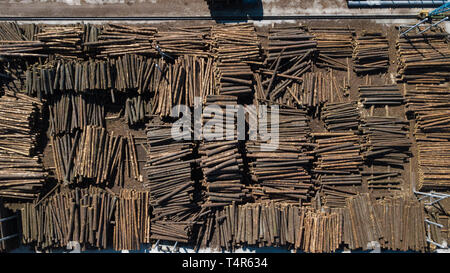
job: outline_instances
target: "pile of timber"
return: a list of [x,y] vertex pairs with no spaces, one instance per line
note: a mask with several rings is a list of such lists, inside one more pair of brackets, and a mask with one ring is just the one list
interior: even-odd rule
[[163,117],[172,114],[172,107],[178,105],[185,105],[193,108],[195,97],[203,97],[209,94],[214,94],[219,91],[214,89],[213,78],[213,66],[212,59],[199,58],[195,56],[185,56],[177,59],[173,65],[169,63],[163,65],[161,73],[162,77],[158,75],[152,81],[159,82],[152,100],[153,110],[153,114]]
[[407,89],[405,97],[406,105],[405,104],[407,113],[415,117],[424,114],[435,112],[439,112],[446,111],[450,109],[450,89],[446,84],[440,85],[425,85],[422,84],[418,85],[417,84],[415,89]]
[[201,143],[199,149],[199,153],[201,156],[201,161],[200,165],[204,174],[203,185],[205,188],[206,202],[201,206],[206,207],[223,207],[233,202],[242,203],[249,197],[249,193],[242,182],[244,169],[243,160],[239,150],[240,146],[238,140],[224,140],[222,141],[213,141]]
[[249,97],[253,96],[254,91],[253,90],[253,73],[249,65],[241,62],[237,63],[214,63],[214,76],[215,88],[218,92],[219,95],[228,95],[240,97]]
[[105,127],[105,119],[104,100],[100,96],[96,96],[89,94],[84,94],[62,93],[50,98],[52,102],[49,102],[49,114],[50,132],[52,135],[56,135],[74,133],[76,129],[80,129],[90,125],[100,127]]
[[43,43],[45,53],[50,54],[59,55],[68,58],[75,58],[82,53],[82,41],[84,30],[82,25],[72,25],[58,26],[46,25],[41,28],[39,33],[35,34],[36,39]]
[[334,103],[326,103],[322,109],[321,114],[321,118],[324,123],[327,130],[330,131],[346,131],[358,129],[359,121],[360,117],[358,108],[357,107],[357,102],[353,101],[354,102]]
[[25,156],[30,156],[35,153],[35,148],[37,144],[39,122],[40,122],[43,103],[36,99],[23,94],[6,91],[4,96],[0,97],[0,151],[15,153]]
[[233,204],[225,207],[225,208],[210,215],[201,231],[198,238],[197,247],[204,247],[208,246],[215,249],[232,250],[236,248],[245,246],[268,247],[278,247],[283,246],[307,252],[317,253],[322,252],[332,252],[338,249],[342,240],[342,222],[343,218],[341,214],[334,212],[328,213],[314,211],[310,208],[281,203],[266,202],[264,203],[251,203],[243,205],[237,205]]
[[425,218],[425,213],[423,205],[414,197],[395,196],[391,198],[385,198],[376,202],[375,206],[375,210],[383,236],[383,238],[380,242],[382,248],[399,251],[414,251],[423,252],[429,247],[426,241]]
[[115,219],[113,235],[113,246],[115,250],[139,250],[142,244],[150,243],[150,219],[151,215],[150,208],[150,195],[148,191],[138,191],[125,189],[121,189],[115,211]]
[[44,186],[48,175],[43,166],[39,157],[37,156],[26,156],[12,152],[8,152],[0,151],[0,196],[16,199],[29,200],[36,199],[39,195],[43,186]]
[[377,213],[374,206],[374,200],[368,193],[363,193],[356,196],[351,197],[347,199],[347,207],[345,208],[346,220],[350,222],[351,229],[347,231],[348,235],[348,241],[347,243],[350,249],[361,249],[365,250],[369,249],[372,242],[379,242],[384,236],[380,221],[377,217]]
[[325,205],[329,207],[342,207],[345,203],[346,198],[357,193],[357,187],[361,185],[362,181],[360,170],[363,163],[363,159],[361,153],[361,147],[359,143],[359,137],[352,132],[335,132],[331,133],[311,133],[317,145],[313,152],[317,158],[312,171],[316,176],[316,182],[321,188],[321,196]]
[[391,106],[401,105],[404,101],[403,95],[398,88],[397,85],[361,85],[359,88],[359,97],[361,102],[364,106],[368,106],[393,105]]
[[207,57],[211,54],[209,52],[211,45],[211,41],[210,37],[211,33],[211,26],[188,26],[184,27],[172,27],[167,30],[169,31],[158,31],[155,36],[155,40],[163,56],[166,54],[170,57],[174,57],[184,55],[191,55],[199,57]]
[[[261,81],[261,77],[257,74],[255,74],[256,85],[255,86],[255,96],[257,101],[264,102],[268,101],[288,107],[316,109],[328,102],[335,103],[348,101],[348,93],[349,89],[347,77],[337,75],[335,71],[331,70],[328,72],[305,72],[300,83],[295,82],[290,86],[281,86],[282,88],[277,90],[282,91],[277,98],[273,97],[266,98]],[[343,80],[342,85],[339,79]]]
[[448,150],[450,137],[449,117],[450,113],[450,106],[448,102],[450,91],[447,85],[421,85],[416,85],[416,90],[407,90],[407,107],[408,111],[416,120],[414,131],[414,136],[417,142],[418,160],[418,174],[416,186],[418,190],[431,190],[436,189],[441,190],[450,188],[450,165],[447,164],[450,157]]
[[2,198],[0,198],[0,253],[7,252],[11,251],[19,246],[19,221],[17,220],[18,214],[13,212],[12,210],[4,206],[4,202]]
[[82,43],[85,47],[99,58],[117,56],[128,54],[151,55],[155,56],[158,52],[153,43],[157,30],[155,27],[145,26],[136,26],[113,24],[109,23],[102,28],[99,35],[91,41]]
[[344,235],[346,242],[350,249],[368,249],[370,243],[376,241],[380,243],[381,247],[385,249],[406,251],[410,250],[417,251],[425,251],[427,247],[425,228],[425,215],[423,205],[414,198],[409,198],[402,196],[389,197],[381,200],[375,201],[371,195],[367,194],[361,194],[347,200],[347,208],[345,208],[344,221],[348,228],[344,229]]
[[[152,107],[150,102],[141,95],[136,95],[138,96],[128,97],[125,102],[125,111],[124,118],[128,125],[132,126],[137,124],[141,124],[146,121],[146,118],[150,115]],[[120,117],[120,112],[119,115]]]
[[44,48],[44,43],[39,41],[32,41],[24,40],[26,41],[21,40],[17,41],[5,40],[0,40],[0,56],[11,57],[47,57],[47,55],[41,53]]
[[406,82],[413,84],[438,84],[450,80],[450,49],[446,40],[446,33],[434,33],[430,34],[408,35],[407,37],[399,38],[396,43],[398,60],[398,68],[397,75],[399,81]]
[[215,94],[220,91],[215,89],[214,82],[213,62],[211,58],[206,59],[193,56],[184,56],[176,59],[174,63],[163,63],[155,64],[152,75],[149,75],[149,78],[145,77],[145,88],[139,90],[154,92],[151,101],[153,106],[152,113],[161,117],[165,117],[177,113],[172,113],[172,107],[180,104],[190,107],[194,106],[195,97],[203,98],[209,95]]
[[42,107],[42,103],[38,100],[27,96],[23,94],[15,94],[10,91],[6,91],[6,94],[0,98],[0,196],[21,199],[33,199],[39,196],[39,193],[45,182],[47,175],[39,158],[36,154],[37,152],[36,148],[38,140],[38,129]]
[[241,23],[239,24],[219,24],[212,26],[211,30],[212,48],[212,54],[216,60],[222,63],[239,63],[241,62],[251,64],[260,64],[261,62],[260,41],[257,35],[255,27],[252,23]]
[[2,22],[0,25],[0,56],[15,57],[45,57],[48,55],[42,54],[44,47],[44,43],[40,41],[36,41],[34,38],[34,35],[39,32],[39,28],[35,24],[29,25],[19,25],[15,22]]
[[[305,111],[293,109],[280,109],[274,110],[268,107],[266,116],[267,124],[267,128],[271,128],[272,132],[267,134],[276,133],[273,128],[278,128],[278,139],[267,139],[265,135],[260,135],[258,140],[251,140],[246,143],[246,156],[249,158],[250,172],[255,183],[252,193],[256,199],[271,200],[278,202],[282,202],[298,204],[302,200],[308,200],[312,192],[311,176],[308,169],[310,162],[314,159],[312,155],[305,154],[311,147],[309,136],[310,130],[308,123],[308,118]],[[256,118],[248,123],[255,124],[262,121],[263,117],[262,113],[258,113],[258,121]],[[278,115],[277,124],[272,123],[272,115]]]
[[22,24],[20,25],[16,22],[0,22],[0,40],[5,41],[30,41],[35,39],[34,34],[39,33],[39,26],[34,24]]
[[364,74],[376,72],[381,72],[386,71],[389,67],[389,45],[388,41],[385,36],[380,33],[372,32],[367,32],[357,36],[354,42],[354,46],[353,57],[354,65],[353,70],[358,74]]
[[[201,206],[206,207],[222,207],[234,202],[241,203],[249,197],[248,189],[244,189],[243,178],[244,166],[241,152],[242,146],[239,140],[243,140],[245,136],[245,132],[238,131],[237,108],[237,97],[231,96],[217,95],[219,96],[208,96],[205,100],[202,116],[203,131],[202,140],[199,147],[200,163],[204,176],[202,184],[205,188],[206,202]],[[220,116],[212,106],[216,107],[218,106],[224,115]],[[243,130],[245,127],[245,123],[239,125]]]
[[114,81],[121,74],[116,73],[111,61],[96,60],[82,61],[82,62],[62,60],[52,61],[42,65],[36,64],[28,68],[26,72],[26,90],[27,94],[39,97],[47,97],[52,96],[56,93],[63,91],[85,92],[103,89],[110,89],[116,86]]
[[397,166],[401,167],[407,160],[409,156],[409,149],[412,144],[408,137],[409,131],[409,122],[405,119],[396,117],[382,116],[368,116],[370,117],[363,118],[361,123],[360,128],[365,137],[365,147],[364,158],[375,164]]
[[[353,37],[355,34],[355,30],[348,27],[309,27],[309,32],[313,34],[314,38],[317,42],[317,49],[319,52],[317,59],[317,65],[320,67],[325,67],[340,70],[349,70],[349,60],[352,56],[353,50]],[[343,59],[346,58],[346,61],[338,60],[336,59]]]
[[[312,67],[312,60],[315,56],[317,42],[312,40],[313,36],[307,34],[302,28],[296,27],[288,27],[284,28],[278,27],[269,29],[268,41],[268,45],[266,49],[265,67],[260,69],[259,72],[262,76],[260,86],[262,92],[261,98],[277,101],[280,97],[289,97],[294,95],[287,93],[285,88],[293,88],[293,85],[303,83],[302,75]],[[295,97],[290,99],[291,102]]]
[[398,193],[398,191],[402,189],[400,185],[404,182],[401,176],[401,172],[391,169],[389,164],[386,169],[380,170],[375,170],[372,165],[370,170],[361,172],[362,175],[366,177],[368,188],[373,196],[377,199],[384,198],[388,196],[392,196]]
[[89,247],[107,249],[110,245],[112,236],[113,226],[112,222],[117,205],[117,197],[112,195],[105,191],[98,188],[83,189],[78,188],[65,192],[54,194],[38,204],[31,203],[27,203],[21,208],[22,228],[22,243],[34,245],[37,249],[65,248],[70,241],[76,241],[80,243],[83,248]]
[[150,191],[150,203],[152,207],[153,218],[151,224],[151,239],[172,241],[188,243],[191,239],[193,226],[195,222],[199,210],[197,196],[194,196],[195,186],[195,181],[193,177],[192,170],[195,166],[196,160],[193,155],[193,144],[189,141],[182,139],[185,137],[191,137],[191,132],[187,132],[186,136],[181,134],[173,138],[171,132],[172,124],[164,124],[155,119],[148,124],[146,129],[147,135],[147,141],[149,148],[145,169],[147,173],[147,179],[144,183],[144,188]]
[[140,180],[140,175],[136,153],[136,149],[133,136],[130,134],[126,137],[114,134],[114,132],[108,132],[103,128],[88,125],[72,134],[56,135],[51,137],[51,142],[57,180],[67,183],[80,183],[88,181],[97,184],[102,184],[107,186],[111,186],[115,185],[123,187],[125,175]]
[[418,168],[417,175],[418,175],[417,182],[417,190],[431,190],[435,189],[442,190],[448,189],[450,186],[450,153],[448,152],[450,148],[450,143],[447,141],[419,141],[417,144]]

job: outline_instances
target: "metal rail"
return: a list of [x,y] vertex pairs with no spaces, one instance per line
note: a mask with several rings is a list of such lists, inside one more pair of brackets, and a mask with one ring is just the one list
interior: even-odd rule
[[55,17],[23,16],[14,17],[8,16],[0,17],[0,21],[185,21],[208,20],[230,21],[237,20],[252,20],[256,21],[275,20],[306,20],[310,19],[325,20],[350,19],[362,19],[366,20],[375,19],[388,19],[392,20],[399,19],[417,19],[417,14],[335,14],[331,15],[284,15],[280,16],[276,15],[256,16],[249,15],[245,16],[165,16],[157,16],[135,17]]
[[395,1],[389,0],[391,1],[347,1],[348,8],[424,8],[437,7],[449,1],[444,0],[419,0],[415,1],[411,0],[407,1]]

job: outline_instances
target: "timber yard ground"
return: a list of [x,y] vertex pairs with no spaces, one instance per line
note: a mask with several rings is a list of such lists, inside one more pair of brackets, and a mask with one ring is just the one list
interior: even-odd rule
[[[415,23],[417,20],[389,20],[375,19],[373,20],[310,20],[259,22],[248,21],[255,24],[257,34],[260,39],[263,53],[268,46],[267,38],[272,27],[287,27],[296,26],[315,29],[349,28],[353,30],[356,37],[364,33],[377,32],[386,37],[389,45],[388,53],[389,63],[387,70],[379,73],[372,73],[368,75],[357,75],[353,69],[355,64],[350,57],[349,71],[336,70],[334,76],[339,80],[350,77],[347,101],[359,102],[357,108],[361,119],[368,116],[388,116],[407,120],[405,104],[383,107],[376,107],[372,109],[361,104],[359,88],[362,85],[396,85],[403,95],[416,88],[415,83],[396,82],[399,60],[396,44],[399,36],[398,25]],[[167,16],[208,16],[212,13],[204,1],[197,0],[189,1],[185,0],[163,1],[159,0],[129,1],[102,1],[102,4],[91,4],[95,1],[82,0],[78,1],[0,1],[1,17],[37,17],[68,16],[76,17]],[[344,0],[324,1],[312,1],[263,0],[256,8],[252,7],[245,11],[215,11],[215,16],[231,15],[256,15],[332,14],[416,14],[420,9],[358,10],[348,10]],[[370,193],[377,198],[400,195],[414,199],[413,188],[417,184],[418,174],[418,148],[415,135],[416,119],[409,115],[407,137],[411,142],[409,159],[399,168],[391,167],[386,171],[386,166],[372,166],[369,161],[365,161],[360,170],[361,173],[398,172],[398,184],[392,188],[376,189],[369,187],[370,176],[362,176],[362,184],[345,188],[360,193]],[[146,135],[145,125],[141,124],[130,128],[123,114],[119,118],[115,118],[123,106],[120,96],[117,103],[105,104],[106,130],[125,137],[128,131],[134,136],[136,142],[137,160],[141,172],[146,180],[144,166],[147,159],[148,146],[145,139]],[[450,200],[442,200],[439,206],[426,206],[426,214],[428,218],[443,225],[441,229],[433,232],[431,239],[436,242],[447,242],[450,238],[449,226]],[[51,170],[50,176],[55,176],[55,153],[49,140],[53,137],[49,123],[43,122],[46,135],[39,144],[42,151],[42,161],[45,169]],[[160,31],[168,30],[173,27],[209,26],[215,22],[205,21],[134,22],[119,22],[118,24],[155,27]],[[320,115],[308,112],[308,123],[312,133],[327,133],[326,125]],[[126,189],[144,190],[143,183],[132,177],[124,176],[124,185]],[[23,202],[7,202],[6,206],[14,209],[23,208]],[[326,74],[329,69],[321,67],[314,67],[314,72]],[[110,190],[118,195],[122,187],[115,185]],[[43,111],[43,120],[49,120],[48,111]],[[50,24],[74,23],[70,22],[54,21]],[[60,192],[69,191],[68,187],[62,186]],[[27,247],[21,246],[18,251],[26,251]],[[91,22],[95,24],[106,24],[109,22]],[[428,251],[435,250],[433,245]],[[48,186],[46,192],[53,187]],[[444,85],[448,88],[448,82]],[[20,23],[31,23],[25,21]]]

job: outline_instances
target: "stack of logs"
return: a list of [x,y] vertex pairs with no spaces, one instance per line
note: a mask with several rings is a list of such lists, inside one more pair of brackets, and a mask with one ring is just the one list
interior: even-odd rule
[[43,43],[44,51],[47,54],[53,54],[57,56],[59,55],[68,58],[77,58],[82,52],[82,45],[81,45],[84,32],[83,26],[78,24],[79,25],[74,25],[56,26],[46,25],[41,28],[39,33],[34,36]]
[[329,131],[343,131],[354,130],[358,128],[360,116],[359,111],[357,107],[357,103],[353,101],[354,102],[334,103],[326,103],[322,110],[321,114],[321,118],[325,124],[326,129]]
[[247,246],[256,246],[260,247],[269,246],[275,247],[284,246],[291,247],[297,250],[301,250],[309,252],[331,252],[338,249],[342,240],[342,219],[341,215],[334,213],[315,212],[309,208],[280,203],[266,202],[261,204],[255,203],[251,203],[238,206],[234,204],[227,206],[222,211],[216,211],[215,215],[206,224],[205,231],[198,239],[197,246],[223,249],[230,250],[240,247]]
[[141,249],[141,244],[145,244],[150,243],[150,195],[148,191],[139,191],[123,189],[120,192],[115,211],[115,219],[113,235],[113,246],[115,250],[137,250]]
[[155,40],[163,55],[168,54],[169,58],[178,56],[189,55],[206,57],[210,56],[209,51],[211,44],[210,34],[211,30],[211,26],[191,26],[187,27],[170,27],[168,31],[158,31],[156,34]]
[[100,96],[96,96],[89,94],[83,94],[63,93],[50,98],[52,99],[49,103],[49,112],[50,134],[53,135],[59,135],[63,134],[74,133],[76,129],[80,129],[90,125],[100,127],[105,127],[105,114],[103,101]]
[[53,248],[64,247],[71,241],[76,241],[80,243],[83,249],[90,247],[104,249],[113,246],[115,250],[133,250],[140,249],[142,243],[149,243],[150,237],[150,220],[149,193],[145,191],[122,190],[119,196],[113,195],[99,188],[92,187],[82,189],[78,188],[65,192],[57,193],[46,199],[41,203],[26,203],[21,210],[22,224],[22,243],[27,244],[32,244],[39,249],[43,250]]
[[312,67],[312,59],[315,55],[317,42],[312,40],[313,36],[307,34],[302,28],[297,27],[279,28],[273,28],[269,30],[268,41],[268,45],[266,49],[265,68],[260,69],[261,77],[259,80],[260,95],[257,96],[261,99],[269,99],[273,101],[282,102],[286,104],[289,102],[297,103],[299,96],[292,94],[295,87],[303,81],[301,76]]
[[399,38],[396,43],[398,59],[398,80],[412,84],[438,84],[450,80],[450,50],[446,41],[447,34],[444,31],[443,33],[439,33],[411,35]]
[[147,162],[145,168],[147,172],[148,180],[144,183],[144,187],[149,190],[153,216],[151,224],[151,239],[174,241],[188,243],[191,239],[193,226],[197,217],[198,209],[196,196],[194,196],[195,184],[192,173],[196,160],[193,156],[193,144],[189,141],[183,139],[190,139],[192,132],[186,132],[172,138],[171,129],[171,124],[164,124],[155,119],[147,125],[147,140],[149,149]]
[[240,97],[251,97],[253,94],[253,73],[248,64],[242,63],[216,63],[214,68],[215,80],[215,88],[218,92],[219,95],[230,95]]
[[447,85],[417,85],[415,90],[407,90],[407,107],[408,111],[416,120],[414,131],[414,137],[416,138],[418,155],[418,174],[416,187],[418,190],[447,189],[450,187],[450,178],[449,174],[450,166],[448,163],[450,158],[449,147],[450,134],[449,119],[450,109],[448,105],[448,100],[450,96],[450,92]]
[[389,67],[389,45],[388,41],[385,36],[380,33],[376,33],[368,32],[358,36],[355,40],[354,44],[354,48],[353,55],[354,65],[353,70],[358,74],[366,74],[376,72],[382,72],[386,71]]
[[361,186],[362,180],[360,169],[363,163],[359,141],[359,137],[352,132],[335,132],[333,133],[311,133],[317,144],[316,148],[313,152],[318,159],[315,163],[315,167],[312,172],[316,174],[316,182],[321,188],[321,193],[323,198],[324,204],[330,207],[342,207],[345,203],[346,198],[356,194],[355,187]]
[[15,94],[10,91],[6,91],[6,94],[0,98],[0,196],[23,199],[33,199],[39,196],[39,192],[44,185],[47,175],[37,154],[36,147],[38,143],[38,134],[42,104],[39,100],[27,96],[22,94]]
[[111,195],[107,192],[98,188],[83,189],[77,188],[70,191],[53,195],[39,204],[26,203],[21,210],[22,220],[22,242],[25,244],[32,244],[41,249],[64,247],[71,241],[78,241],[83,247],[107,248],[112,237],[112,222],[117,204],[117,197]]
[[368,194],[361,194],[347,199],[347,208],[345,208],[344,223],[349,222],[344,230],[344,235],[347,245],[352,249],[367,249],[371,242],[378,241],[381,247],[392,250],[409,251],[424,251],[427,246],[426,242],[424,206],[414,198],[409,198],[401,196],[380,200],[375,202],[372,196]]
[[260,42],[256,32],[255,26],[251,23],[242,23],[240,24],[219,24],[212,26],[211,30],[212,48],[212,53],[216,60],[221,63],[231,63],[238,64],[242,62],[250,64],[260,64],[261,55],[260,52]]
[[404,98],[402,94],[396,85],[361,85],[359,88],[359,95],[361,103],[365,106],[371,106],[390,105],[395,106],[400,105],[404,102]]
[[[267,128],[271,128],[271,132],[267,132],[269,135],[260,135],[259,139],[246,142],[246,154],[250,161],[250,171],[256,184],[253,189],[252,193],[256,199],[271,200],[278,202],[282,202],[298,204],[303,200],[309,199],[312,190],[311,177],[308,168],[309,164],[313,160],[313,156],[305,154],[311,147],[309,136],[310,130],[308,123],[308,118],[305,111],[293,109],[276,109],[268,108],[266,117],[267,124]],[[260,112],[256,121],[256,117],[250,124],[257,124],[258,120],[261,124],[263,117]],[[277,123],[273,123],[272,115],[278,115]],[[278,139],[268,139],[269,136],[273,136],[278,133]],[[276,127],[278,132],[274,131]]]
[[[237,108],[233,111],[225,110],[237,106],[237,98],[233,96],[207,96],[202,117],[203,131],[203,140],[200,144],[199,149],[199,154],[201,157],[201,166],[204,176],[203,185],[206,189],[206,202],[202,207],[222,207],[235,202],[239,203],[244,201],[248,196],[248,190],[244,189],[243,180],[244,163],[241,153],[241,144],[238,140],[243,140],[243,136],[238,132],[237,117]],[[209,112],[210,105],[218,105],[225,114],[223,119],[213,116],[219,113]],[[232,127],[226,126],[230,124]]]
[[[317,42],[317,48],[319,52],[317,60],[317,65],[320,67],[325,67],[340,70],[349,70],[349,60],[352,56],[353,50],[353,37],[355,33],[354,29],[347,27],[310,27],[309,31],[314,35]],[[346,59],[346,62],[335,59]]]
[[80,183],[90,181],[96,184],[103,184],[109,186],[117,185],[123,187],[124,185],[124,176],[133,177],[141,180],[136,153],[136,149],[133,136],[129,133],[127,137],[116,135],[112,132],[108,133],[103,127],[88,126],[83,127],[81,131],[77,130],[75,134],[56,135],[50,138],[53,152],[54,163],[56,167],[56,178],[60,181],[67,183]]
[[125,25],[111,24],[111,23],[104,26],[99,36],[88,42],[84,42],[83,44],[89,51],[94,53],[99,58],[104,57],[125,55],[126,54],[134,54],[153,55],[157,54],[157,51],[152,43],[154,41],[157,30],[155,27],[143,26],[142,27]]

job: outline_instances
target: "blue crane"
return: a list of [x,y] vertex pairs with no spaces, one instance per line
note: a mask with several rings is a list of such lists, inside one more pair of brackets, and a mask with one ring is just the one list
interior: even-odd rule
[[[416,25],[412,26],[408,29],[400,34],[401,38],[409,32],[418,27],[422,24],[426,22],[430,22],[431,25],[426,28],[418,33],[419,34],[420,34],[428,30],[433,27],[438,25],[443,22],[449,20],[450,16],[450,1],[441,6],[429,12],[427,11],[422,11],[419,13],[419,17],[421,20]],[[433,22],[433,21],[438,21],[434,23]]]

